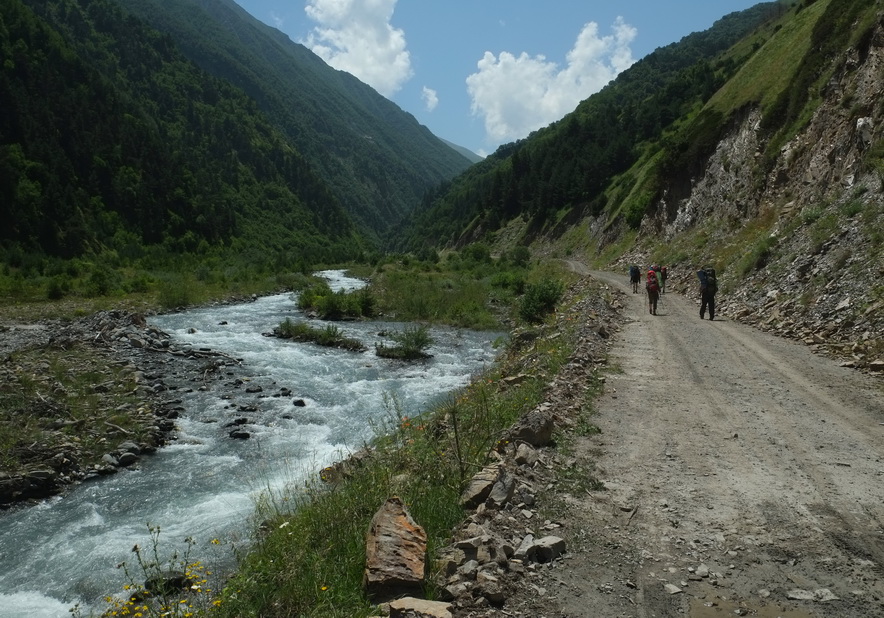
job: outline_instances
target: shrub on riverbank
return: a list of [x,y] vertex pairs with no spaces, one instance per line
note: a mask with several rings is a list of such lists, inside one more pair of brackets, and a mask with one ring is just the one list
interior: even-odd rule
[[391,347],[383,343],[376,344],[376,353],[378,357],[402,360],[416,360],[430,357],[425,351],[433,342],[426,326],[410,326],[397,333],[391,333],[387,336],[397,344]]
[[562,295],[564,287],[561,282],[553,280],[545,280],[529,286],[520,302],[519,315],[525,321],[531,323],[541,322],[555,307]]
[[315,312],[320,318],[328,320],[339,320],[347,318],[368,318],[374,316],[375,301],[370,289],[364,288],[358,290],[333,292],[326,280],[317,280],[316,282],[302,289],[298,297],[298,306],[301,310]]
[[277,337],[305,342],[312,342],[322,346],[340,348],[355,351],[363,351],[367,348],[361,341],[344,336],[343,332],[335,325],[328,325],[323,328],[313,327],[302,321],[298,323],[287,317],[281,324],[274,329],[274,333]]

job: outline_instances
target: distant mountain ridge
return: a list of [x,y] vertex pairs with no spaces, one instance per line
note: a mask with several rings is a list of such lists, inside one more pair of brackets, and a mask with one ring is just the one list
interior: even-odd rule
[[[398,246],[414,251],[436,244],[464,245],[491,233],[515,217],[530,221],[526,243],[566,211],[575,218],[587,213],[597,215],[614,204],[612,187],[618,175],[628,171],[650,147],[659,153],[661,140],[683,116],[706,102],[739,66],[744,57],[720,61],[716,58],[781,10],[779,3],[769,2],[720,18],[709,30],[688,35],[678,42],[660,48],[635,63],[601,91],[580,103],[575,110],[559,121],[532,133],[530,137],[499,147],[497,151],[447,184],[414,212]],[[638,224],[646,206],[644,193],[636,199],[642,203],[625,204],[631,224]],[[659,177],[648,178],[647,195],[652,196],[659,183]]]
[[484,157],[472,151],[467,148],[453,143],[447,140],[440,138],[446,144],[461,154],[473,163],[477,163],[483,160]]
[[254,18],[232,0],[119,0],[120,4],[162,32],[167,32],[190,59],[213,75],[231,82],[247,93],[325,179],[343,206],[366,229],[379,236],[394,226],[419,203],[425,192],[466,169],[472,161],[443,142],[407,113],[350,74],[332,68],[304,46],[291,41],[286,35]]

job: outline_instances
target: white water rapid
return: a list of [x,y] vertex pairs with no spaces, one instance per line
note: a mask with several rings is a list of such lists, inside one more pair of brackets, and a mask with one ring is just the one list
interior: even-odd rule
[[[100,597],[119,592],[126,581],[117,563],[133,563],[132,546],[151,547],[147,525],[160,526],[161,557],[190,536],[197,542],[192,555],[210,564],[231,564],[230,546],[244,542],[257,497],[266,489],[279,489],[359,448],[390,413],[384,396],[395,396],[404,414],[415,416],[435,400],[464,385],[495,358],[493,342],[499,334],[432,327],[431,360],[415,364],[380,359],[373,352],[380,331],[402,329],[402,324],[371,322],[336,323],[346,335],[364,341],[370,351],[358,353],[261,336],[287,317],[297,320],[304,317],[289,294],[265,297],[248,304],[209,307],[151,318],[149,322],[173,336],[176,344],[209,349],[242,359],[248,381],[227,400],[214,382],[205,390],[181,388],[168,394],[186,410],[177,421],[180,438],[141,461],[138,467],[80,485],[65,495],[31,507],[0,514],[0,618],[52,618],[68,616],[70,607],[79,602],[87,613],[104,608]],[[248,418],[249,440],[232,440],[223,425],[237,418]],[[339,271],[325,271],[334,289],[358,287],[363,283]],[[247,385],[261,385],[262,393],[246,394]],[[291,396],[276,396],[283,387],[291,390]],[[221,539],[221,545],[210,545],[210,539]],[[306,406],[293,405],[300,398]]]

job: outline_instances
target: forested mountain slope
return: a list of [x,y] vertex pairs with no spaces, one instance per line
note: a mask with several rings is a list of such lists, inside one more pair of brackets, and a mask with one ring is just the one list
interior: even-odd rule
[[20,260],[23,251],[68,258],[110,250],[123,259],[205,252],[221,246],[252,255],[257,263],[335,260],[357,256],[362,245],[353,223],[327,185],[242,91],[202,71],[180,54],[171,38],[146,27],[138,20],[125,14],[113,0],[66,0],[36,1],[8,0],[0,17],[0,105],[0,196],[5,224],[0,232],[7,264]]
[[[598,93],[585,100],[567,117],[517,142],[499,147],[498,151],[431,196],[413,218],[412,230],[401,246],[413,249],[433,243],[462,243],[478,237],[516,217],[527,219],[536,233],[564,212],[600,214],[608,202],[607,190],[617,176],[629,170],[648,148],[659,149],[665,130],[704,103],[727,81],[752,52],[724,57],[720,55],[754,31],[761,24],[780,16],[785,9],[779,3],[769,2],[722,18],[708,31],[692,34],[643,58]],[[629,213],[631,222],[637,223],[643,212]]]
[[383,234],[414,208],[427,190],[468,168],[471,162],[432,134],[407,113],[350,74],[333,69],[304,46],[292,42],[286,35],[254,19],[232,0],[118,0],[122,4],[160,30],[170,34],[187,56],[207,71],[242,88],[248,94],[324,178],[352,217],[377,234]]

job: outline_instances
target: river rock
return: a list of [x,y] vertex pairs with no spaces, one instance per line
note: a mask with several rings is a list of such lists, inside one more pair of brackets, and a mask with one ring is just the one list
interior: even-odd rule
[[0,480],[0,504],[5,504],[14,502],[20,500],[24,489],[25,489],[28,484],[22,477],[12,477],[6,479]]
[[538,453],[533,447],[526,443],[519,443],[516,450],[515,459],[517,464],[522,465],[533,466],[538,459]]
[[139,457],[134,453],[128,451],[121,453],[118,459],[119,465],[125,467],[132,465],[138,461]]
[[131,441],[125,441],[118,446],[118,450],[122,452],[126,452],[131,453],[137,455],[141,453],[141,448],[135,443]]
[[405,595],[421,594],[426,574],[427,537],[425,531],[412,518],[399,497],[392,497],[386,501],[372,519],[366,540],[366,566],[364,574],[364,585],[367,595],[375,602],[382,602]]
[[166,595],[190,588],[194,582],[184,572],[176,570],[168,570],[160,573],[147,579],[144,584],[145,589],[153,594],[162,595]]
[[487,508],[500,508],[512,499],[515,492],[515,479],[505,468],[501,468],[499,476],[497,480],[494,484],[485,503]]
[[555,536],[547,536],[535,541],[530,533],[523,540],[515,554],[516,558],[522,558],[527,561],[531,561],[541,563],[546,563],[551,562],[562,555],[566,549],[566,545],[564,540]]

